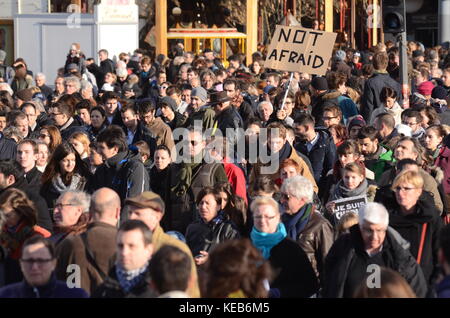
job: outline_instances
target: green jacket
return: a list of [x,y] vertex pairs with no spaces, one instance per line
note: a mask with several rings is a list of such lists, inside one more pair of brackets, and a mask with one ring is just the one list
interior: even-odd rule
[[376,153],[369,159],[364,162],[367,168],[372,171],[375,175],[375,181],[378,182],[383,172],[387,170],[392,167],[395,160],[393,157],[393,152],[384,146],[380,144],[378,149]]

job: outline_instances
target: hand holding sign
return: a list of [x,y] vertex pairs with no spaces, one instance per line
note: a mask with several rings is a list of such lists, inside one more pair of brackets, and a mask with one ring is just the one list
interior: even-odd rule
[[302,72],[319,75],[325,75],[332,52],[333,46],[337,35],[336,33],[320,31],[296,27],[292,27],[277,25],[276,30],[270,45],[265,63],[265,67],[279,70],[295,72]]

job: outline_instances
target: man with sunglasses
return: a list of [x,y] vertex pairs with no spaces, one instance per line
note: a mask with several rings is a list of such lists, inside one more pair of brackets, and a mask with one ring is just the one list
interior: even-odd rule
[[87,294],[83,289],[69,286],[66,282],[58,281],[54,273],[56,265],[55,250],[53,243],[46,239],[38,236],[30,238],[24,243],[20,263],[21,268],[24,278],[22,282],[8,285],[0,289],[0,298],[88,298]]

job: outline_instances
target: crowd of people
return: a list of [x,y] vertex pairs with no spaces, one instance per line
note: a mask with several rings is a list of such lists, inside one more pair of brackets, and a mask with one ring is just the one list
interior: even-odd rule
[[[132,55],[122,52],[114,62],[104,48],[98,52],[99,64],[83,53],[79,43],[72,43],[64,65],[58,69],[53,89],[47,85],[46,74],[32,72],[20,57],[10,66],[4,64],[6,53],[0,50],[0,297],[92,297],[96,298],[151,297],[175,298],[184,297],[257,298],[316,297],[450,297],[450,89],[450,51],[442,46],[425,49],[420,43],[408,42],[408,68],[410,92],[401,91],[398,47],[389,41],[363,51],[336,47],[325,77],[295,71],[291,81],[289,73],[264,68],[265,53],[262,47],[248,62],[243,54],[235,54],[223,60],[209,48],[198,54],[186,52],[180,43],[173,46],[169,55],[148,56],[146,50],[136,49]],[[337,213],[338,202],[363,197],[366,203],[353,212]],[[382,285],[371,287],[367,282],[375,270]]]

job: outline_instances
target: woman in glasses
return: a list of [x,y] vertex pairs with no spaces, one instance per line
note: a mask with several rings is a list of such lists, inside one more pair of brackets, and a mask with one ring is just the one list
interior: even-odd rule
[[77,151],[70,143],[64,142],[56,148],[50,159],[42,176],[42,184],[40,194],[46,201],[49,209],[53,210],[55,202],[62,193],[68,190],[84,190],[88,180],[91,175],[87,164],[82,160]]
[[395,199],[393,203],[386,202],[389,213],[389,225],[400,233],[403,238],[409,241],[411,254],[415,257],[417,262],[421,267],[429,287],[433,289],[438,273],[438,234],[443,225],[439,212],[434,204],[432,197],[423,190],[424,185],[424,181],[420,173],[415,171],[407,170],[401,172],[393,181],[392,189],[395,193]]
[[287,237],[287,230],[282,222],[277,202],[273,199],[269,197],[256,197],[251,204],[251,209],[254,225],[250,235],[251,240],[254,246],[261,252],[264,259],[269,261],[272,268],[272,272],[277,274],[272,277],[270,288],[269,297],[275,298],[286,297],[310,297],[318,291],[318,282],[315,274],[307,255],[297,243]]
[[13,188],[9,188],[0,195],[0,213],[4,214],[5,221],[0,233],[0,245],[9,253],[4,263],[5,275],[5,284],[8,284],[20,281],[22,277],[18,260],[21,255],[23,243],[29,238],[35,236],[50,237],[51,233],[37,225],[37,211],[33,202],[29,200],[26,194],[20,190]]
[[186,242],[193,254],[197,265],[202,265],[207,261],[210,251],[216,246],[222,242],[230,239],[239,238],[239,233],[234,223],[230,220],[228,216],[222,209],[222,199],[219,191],[207,186],[199,192],[196,202],[198,209],[199,218],[188,226],[186,232]]

